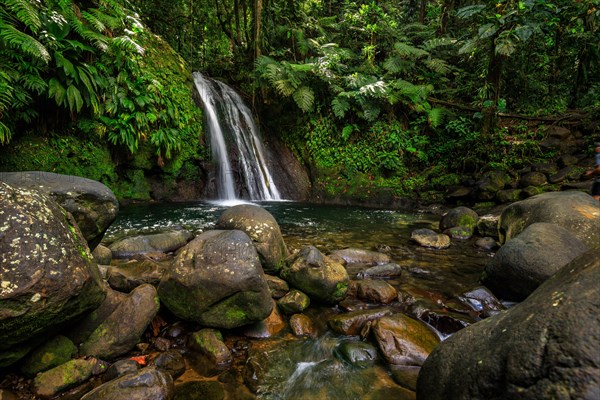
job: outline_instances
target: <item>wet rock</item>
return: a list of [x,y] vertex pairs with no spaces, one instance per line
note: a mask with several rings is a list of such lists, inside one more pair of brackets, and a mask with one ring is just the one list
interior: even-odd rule
[[372,309],[368,310],[363,310],[339,314],[332,317],[328,320],[328,325],[334,332],[345,335],[359,335],[361,332],[365,324],[379,319],[385,316],[391,315],[393,313],[388,309]]
[[528,226],[536,222],[546,222],[556,224],[568,230],[589,247],[594,246],[600,243],[600,203],[588,194],[576,191],[544,193],[525,200],[514,203],[505,208],[502,213],[499,222],[500,243],[503,244],[519,234]]
[[491,251],[495,250],[499,247],[495,239],[494,239],[490,237],[482,237],[484,238],[480,238],[475,242],[475,246],[480,249],[487,251]]
[[313,300],[329,303],[335,303],[341,300],[345,297],[348,285],[348,275],[345,268],[340,264],[323,255],[318,249],[313,246],[306,246],[286,260],[286,264],[281,272],[281,277],[293,286],[299,289],[308,295]]
[[390,262],[390,256],[386,254],[374,251],[354,248],[349,248],[345,249],[332,251],[329,255],[330,258],[342,264],[353,264],[376,265],[386,264]]
[[432,327],[444,337],[452,334],[475,322],[475,320],[464,315],[460,315],[445,311],[428,309],[413,309],[413,313],[417,316],[417,318]]
[[153,360],[152,365],[156,366],[159,369],[169,373],[172,377],[174,381],[185,372],[186,368],[185,360],[180,352],[176,350],[168,350],[168,351],[161,353],[158,357]]
[[92,251],[92,255],[94,260],[97,264],[106,265],[110,265],[112,258],[112,254],[111,250],[107,247],[100,244]]
[[163,253],[172,252],[180,248],[190,241],[193,237],[192,233],[186,230],[175,230],[172,231],[154,234],[133,236],[124,238],[113,243],[109,247],[114,258],[130,258],[136,255],[158,252]]
[[27,172],[6,172],[0,173],[0,180],[12,186],[36,190],[47,195],[72,215],[88,244],[89,248],[93,250],[100,242],[105,232],[117,216],[119,205],[115,196],[109,188],[99,182],[81,177],[36,171]]
[[214,329],[206,328],[196,332],[191,335],[189,344],[190,348],[200,352],[206,356],[211,362],[218,366],[223,366],[231,364],[232,360],[232,353],[223,341],[223,337],[219,331]]
[[356,282],[357,288],[356,294],[358,298],[366,301],[383,304],[387,304],[391,303],[397,299],[398,294],[396,289],[385,281],[367,279],[369,280],[361,280]]
[[577,165],[579,159],[575,156],[571,154],[563,154],[558,160],[558,165],[563,168],[566,167]]
[[137,287],[145,284],[158,285],[160,281],[163,272],[163,268],[156,263],[150,260],[132,260],[126,263],[116,266],[112,266],[107,269],[107,280],[112,289],[128,293]]
[[539,172],[544,174],[549,175],[553,174],[557,172],[557,168],[556,164],[552,163],[536,163],[532,165],[532,170],[536,172]]
[[48,197],[34,190],[15,188],[0,181],[0,367],[14,363],[30,349],[41,342],[49,332],[99,306],[105,295],[99,272],[85,241],[75,222],[66,211]]
[[510,300],[522,300],[553,274],[576,257],[584,253],[588,247],[567,230],[557,225],[549,223],[535,223],[530,225],[517,236],[508,241],[498,251],[495,256],[485,269],[485,281],[490,288]]
[[546,175],[540,172],[530,172],[525,174],[521,177],[519,181],[519,185],[523,188],[529,187],[530,186],[534,186],[538,187],[547,184],[547,180]]
[[366,342],[351,341],[347,342],[343,342],[335,349],[334,354],[340,359],[358,368],[364,368],[372,365],[378,360],[378,352],[375,346]]
[[388,363],[396,365],[422,365],[429,354],[438,344],[440,340],[436,334],[423,322],[414,319],[404,314],[395,314],[388,316],[382,317],[374,323],[372,330],[382,354]]
[[385,264],[379,265],[371,267],[359,272],[357,275],[357,279],[378,278],[386,278],[397,277],[401,275],[404,268],[398,264],[394,263],[387,263]]
[[519,189],[505,189],[497,192],[496,196],[496,200],[501,204],[510,203],[521,200],[523,197],[523,190]]
[[244,232],[237,230],[226,231],[215,230],[205,232],[194,239],[180,251],[174,261],[172,268],[165,273],[158,288],[160,299],[171,312],[184,320],[197,322],[209,327],[229,329],[264,320],[271,312],[273,304],[267,283],[265,279],[258,255],[250,239]]
[[317,333],[316,329],[310,317],[306,315],[302,314],[295,314],[291,316],[289,321],[292,332],[295,336],[305,336],[316,337]]
[[222,385],[218,382],[210,381],[194,381],[183,383],[175,387],[175,395],[174,400],[221,400],[225,398],[225,392]]
[[498,191],[503,189],[513,181],[510,176],[504,172],[498,171],[492,171],[485,174],[475,185],[473,192],[473,197],[478,200],[485,201],[493,200],[495,197]]
[[106,297],[99,307],[89,313],[68,330],[63,333],[77,345],[80,345],[84,341],[97,329],[100,324],[112,314],[119,304],[120,304],[126,299],[127,295],[112,289],[106,285]]
[[416,391],[418,375],[422,367],[418,366],[389,365],[390,370],[392,377],[397,384],[412,391]]
[[535,186],[529,186],[525,188],[524,188],[521,193],[523,198],[527,198],[531,197],[544,193],[544,188]]
[[497,314],[506,308],[501,303],[485,286],[480,286],[467,291],[461,294],[458,298],[463,304],[465,304],[485,318]]
[[124,360],[119,360],[109,366],[105,373],[102,377],[102,380],[105,382],[115,379],[128,374],[134,374],[138,372],[141,366],[135,361],[130,359],[122,359]]
[[275,335],[285,328],[286,325],[283,317],[279,311],[278,307],[274,306],[272,312],[267,318],[263,320],[247,326],[243,327],[242,331],[245,336],[255,338],[266,338],[271,337]]
[[448,212],[441,218],[439,228],[443,231],[447,229],[457,227],[461,227],[471,231],[471,235],[475,230],[479,216],[475,211],[467,207],[461,206],[452,209]]
[[23,359],[19,370],[26,375],[33,376],[40,372],[45,371],[67,362],[77,354],[77,348],[73,342],[64,336],[58,335],[43,344],[34,350]]
[[532,293],[527,299],[504,312],[471,325],[440,344],[431,354],[423,366],[418,380],[417,393],[419,398],[432,400],[453,399],[504,399],[517,398],[527,400],[554,398],[593,399],[598,397],[600,366],[598,358],[600,323],[600,284],[600,249],[596,248],[582,255],[560,270]]
[[549,177],[548,181],[553,184],[559,183],[564,181],[567,179],[578,179],[580,174],[580,170],[572,166],[567,167],[563,168],[554,174]]
[[498,237],[498,227],[499,215],[488,214],[480,216],[477,222],[477,232],[482,236],[488,236],[497,239]]
[[91,334],[80,347],[80,354],[90,355],[106,359],[111,359],[126,353],[135,347],[144,332],[158,311],[159,305],[156,290],[153,286],[147,284],[139,287],[132,291],[114,310]]
[[296,289],[292,290],[283,297],[277,301],[277,304],[282,311],[287,314],[291,314],[300,313],[306,309],[310,304],[310,300],[308,296],[300,291]]
[[80,400],[168,400],[174,398],[174,387],[172,377],[167,373],[160,370],[155,367],[147,367],[135,373],[125,375],[105,383],[83,396]]
[[453,227],[451,228],[445,229],[443,233],[448,236],[452,239],[459,240],[466,240],[470,239],[473,235],[473,230],[469,228],[461,227]]
[[228,209],[222,214],[216,224],[216,229],[236,230],[240,230],[244,232],[249,236],[257,251],[263,268],[266,273],[276,273],[280,270],[289,254],[278,224],[274,217],[267,211],[259,206],[243,204],[235,206]]
[[55,395],[70,388],[77,386],[91,377],[97,365],[97,360],[93,358],[89,359],[81,359],[71,360],[52,369],[37,375],[33,382],[34,391],[37,396],[44,397],[50,397]]
[[278,299],[282,297],[289,292],[289,287],[286,281],[278,277],[270,275],[265,274],[265,279],[267,282],[271,295],[274,299]]
[[451,242],[450,237],[444,234],[440,234],[430,229],[424,228],[414,230],[411,234],[411,240],[415,242],[421,246],[426,247],[438,249],[443,249],[449,247]]
[[15,394],[6,390],[2,389],[0,389],[0,400],[19,400],[19,397]]

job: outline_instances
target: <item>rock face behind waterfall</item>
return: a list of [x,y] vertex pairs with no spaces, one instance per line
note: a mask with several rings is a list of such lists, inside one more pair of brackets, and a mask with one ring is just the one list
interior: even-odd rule
[[233,328],[263,320],[271,313],[273,306],[268,286],[263,273],[258,255],[248,235],[238,230],[225,231],[221,230],[207,231],[198,236],[181,249],[176,258],[171,269],[162,278],[158,290],[160,299],[173,314],[185,320],[194,321],[210,327],[223,328]]
[[264,271],[270,274],[277,273],[281,268],[288,255],[288,251],[278,224],[274,217],[267,211],[260,207],[253,205],[239,205],[230,208],[222,214],[216,224],[216,229],[235,229],[243,231],[250,237],[259,255]]
[[9,364],[19,359],[38,339],[67,322],[98,306],[105,296],[98,270],[85,241],[75,222],[66,211],[47,196],[35,190],[12,187],[0,181],[0,256],[2,260],[0,267],[0,366]]
[[508,310],[463,329],[439,345],[425,362],[419,376],[417,392],[418,398],[432,400],[459,399],[470,400],[485,399],[600,399],[600,302],[600,247],[579,256],[550,278],[521,303]]
[[118,201],[110,189],[101,183],[96,181],[76,176],[58,174],[47,172],[33,171],[35,172],[6,172],[0,173],[0,180],[14,186],[35,189],[50,196],[55,201],[72,214],[75,219],[89,246],[92,250],[99,244],[105,232],[116,217],[119,207]]

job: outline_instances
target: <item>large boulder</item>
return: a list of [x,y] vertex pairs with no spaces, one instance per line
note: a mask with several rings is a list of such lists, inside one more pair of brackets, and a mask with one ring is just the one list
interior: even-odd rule
[[566,191],[564,192],[552,192],[540,194],[519,202],[513,203],[504,209],[499,219],[499,237],[502,244],[508,241],[519,234],[528,226],[536,222],[545,222],[557,224],[568,230],[584,243],[590,247],[600,243],[600,203],[591,196],[585,193],[577,191]]
[[458,332],[440,344],[430,355],[424,364],[419,376],[417,392],[418,398],[432,400],[453,399],[457,400],[496,399],[597,399],[600,395],[600,359],[597,352],[600,347],[600,259],[600,247],[582,255],[560,270],[537,289],[523,302],[499,314],[476,323]]
[[233,328],[263,320],[271,313],[273,306],[268,285],[265,279],[258,255],[248,235],[238,230],[214,230],[202,233],[180,250],[174,261],[172,268],[165,273],[158,288],[160,299],[173,314],[185,320],[194,321],[209,327],[224,328]]
[[144,235],[140,235],[124,238],[115,242],[110,245],[110,249],[114,258],[129,258],[136,255],[158,252],[166,253],[174,251],[188,243],[193,238],[193,234],[186,230],[175,230],[173,231]]
[[477,213],[473,210],[468,207],[460,206],[450,210],[441,218],[439,228],[443,231],[447,229],[457,227],[461,227],[469,230],[471,234],[475,231],[479,217]]
[[244,204],[232,207],[228,209],[221,215],[216,224],[216,229],[233,230],[240,230],[246,233],[251,239],[258,252],[262,266],[265,272],[271,274],[277,273],[283,265],[284,261],[288,256],[288,251],[278,224],[274,217],[267,210],[255,205]]
[[37,171],[29,171],[27,172],[6,172],[0,173],[0,180],[14,186],[37,190],[48,195],[65,209],[73,215],[91,250],[99,244],[105,232],[117,216],[119,204],[113,192],[102,183],[89,179],[76,176],[66,175]]
[[285,265],[281,272],[282,278],[292,285],[307,294],[310,298],[320,302],[331,303],[339,302],[345,298],[348,287],[349,279],[347,271],[343,266],[324,255],[314,246],[306,246],[287,260]]
[[575,258],[587,251],[588,247],[567,230],[557,225],[549,223],[534,223],[499,249],[493,259],[486,267],[486,283],[496,292],[506,299],[515,300],[522,300],[530,294],[541,284],[556,272]]
[[80,354],[94,356],[106,359],[111,359],[124,354],[134,348],[158,311],[159,305],[156,290],[152,285],[145,284],[133,290],[91,334],[83,343],[80,348]]
[[0,264],[0,366],[7,365],[19,359],[39,339],[45,339],[48,334],[99,305],[104,298],[105,294],[97,266],[92,260],[92,255],[76,223],[66,211],[46,195],[34,190],[13,187],[0,181],[0,256],[2,260]]

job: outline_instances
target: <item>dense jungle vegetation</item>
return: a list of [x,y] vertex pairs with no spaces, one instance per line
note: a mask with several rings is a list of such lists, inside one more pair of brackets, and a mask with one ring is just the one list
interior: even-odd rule
[[544,124],[574,123],[587,127],[590,146],[600,118],[600,0],[414,0],[376,1],[320,0],[169,0],[112,0],[79,2],[70,0],[1,0],[0,5],[0,169],[44,169],[87,176],[105,182],[123,198],[149,198],[149,190],[143,178],[159,172],[168,181],[202,178],[198,168],[206,157],[202,136],[202,115],[192,100],[190,70],[201,70],[234,86],[247,97],[260,118],[265,135],[286,143],[310,168],[315,185],[327,195],[346,193],[363,196],[385,187],[398,196],[415,194],[427,183],[435,189],[461,181],[462,174],[491,169],[518,169],[531,162],[555,156],[539,149]]

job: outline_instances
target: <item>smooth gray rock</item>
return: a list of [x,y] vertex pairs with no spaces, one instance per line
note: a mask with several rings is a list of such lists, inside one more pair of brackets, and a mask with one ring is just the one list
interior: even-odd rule
[[174,389],[173,380],[170,374],[152,366],[143,369],[136,373],[127,374],[104,384],[87,393],[81,400],[171,400],[174,396]]
[[193,234],[186,230],[175,230],[172,231],[146,235],[140,235],[124,238],[113,243],[109,247],[114,258],[131,258],[132,256],[158,252],[166,253],[174,251],[185,245],[189,241],[193,238]]

